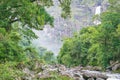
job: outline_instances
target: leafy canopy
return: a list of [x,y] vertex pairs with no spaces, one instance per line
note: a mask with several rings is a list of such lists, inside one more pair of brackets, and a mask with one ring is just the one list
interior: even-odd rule
[[120,21],[119,6],[117,5],[120,5],[118,0],[110,0],[110,7],[106,12],[102,13],[100,17],[101,21],[101,24],[96,26],[91,26],[81,29],[79,33],[77,33],[71,38],[64,40],[64,42],[63,46],[60,51],[58,58],[59,63],[65,64],[65,65],[69,66],[73,66],[80,65],[80,64],[84,66],[89,65],[98,66],[102,66],[104,68],[108,66],[109,66],[109,62],[112,60],[113,61],[120,61],[120,28]]
[[[51,0],[0,0],[0,60],[4,61],[7,60],[20,60],[24,56],[25,58],[25,55],[30,53],[35,53],[35,50],[31,47],[31,39],[33,39],[37,38],[37,37],[33,31],[33,29],[38,30],[44,29],[43,28],[43,26],[47,24],[49,24],[53,26],[53,17],[52,17],[46,12],[45,7],[49,7],[53,5],[53,1]],[[64,5],[60,4],[63,6],[67,7],[67,5]],[[69,3],[68,7],[70,5]],[[67,10],[66,8],[65,11]],[[63,10],[64,12],[64,9]]]

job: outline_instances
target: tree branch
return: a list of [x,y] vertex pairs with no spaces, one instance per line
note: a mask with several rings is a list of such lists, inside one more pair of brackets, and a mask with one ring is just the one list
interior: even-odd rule
[[11,24],[17,21],[20,21],[20,19],[13,19],[15,20],[11,20],[9,23]]

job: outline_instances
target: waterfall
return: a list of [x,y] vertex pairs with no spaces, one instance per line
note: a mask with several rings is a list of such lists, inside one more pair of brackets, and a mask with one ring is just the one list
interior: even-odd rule
[[[98,15],[99,18],[101,11],[101,6],[97,6],[95,10],[95,15]],[[98,19],[93,22],[96,26],[97,25],[101,24],[101,23]]]
[[101,6],[97,6],[95,11],[95,15],[100,15],[101,11]]

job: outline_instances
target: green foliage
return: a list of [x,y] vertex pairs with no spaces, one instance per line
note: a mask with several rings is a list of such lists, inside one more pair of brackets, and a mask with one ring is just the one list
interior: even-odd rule
[[11,80],[18,79],[18,78],[23,76],[25,74],[14,66],[18,65],[16,64],[18,63],[12,62],[7,62],[3,64],[0,64],[0,80]]
[[[64,65],[71,66],[80,65],[80,64],[84,66],[87,65],[102,66],[104,68],[108,66],[109,66],[109,62],[112,60],[113,61],[120,61],[119,57],[120,57],[120,24],[120,16],[119,11],[113,12],[109,11],[102,13],[101,18],[100,16],[101,22],[101,24],[96,26],[92,26],[85,28],[84,28],[78,33],[77,33],[71,38],[64,40],[64,42],[63,46],[60,51],[58,58],[59,63],[66,64]],[[118,8],[119,8],[119,6],[115,6]],[[112,3],[115,1],[111,2]],[[112,10],[111,7],[110,9]]]
[[53,62],[55,60],[54,57],[54,53],[50,51],[47,51],[46,54],[45,52],[43,57],[46,62]]
[[40,80],[73,80],[73,79],[67,76],[61,75],[56,72],[52,72],[51,75],[51,77],[47,78],[37,79]]
[[113,72],[115,73],[120,73],[120,69],[119,69],[115,71]]
[[[0,4],[1,11],[0,12],[0,18],[1,16],[0,20],[0,24],[1,22],[0,26],[6,28],[6,30],[10,30],[11,28],[11,24],[17,21],[21,22],[23,25],[26,25],[32,28],[39,29],[41,29],[41,27],[39,26],[44,25],[45,22],[46,24],[47,23],[51,20],[46,20],[46,18],[42,18],[42,17],[43,16],[47,16],[47,18],[52,18],[47,13],[44,8],[44,6],[38,5],[36,4],[38,3],[34,3],[29,0],[24,0],[20,1],[22,0],[16,0],[18,1],[14,0],[10,1],[11,0],[2,0]],[[41,20],[45,21],[44,22],[43,24],[43,22],[39,22],[38,16],[39,18],[40,16]]]
[[[23,60],[24,62],[28,60],[39,59],[36,49],[31,46],[31,40],[37,38],[37,37],[33,31],[33,29],[38,30],[42,30],[44,25],[47,24],[51,24],[49,25],[53,26],[53,17],[50,16],[45,9],[47,7],[49,7],[53,5],[53,1],[51,0],[13,0],[0,0],[0,63],[1,61],[0,68],[0,80],[12,80],[17,79],[23,75],[24,75],[18,67],[18,65],[16,62],[21,62],[21,63],[19,66],[20,68],[23,63],[23,65],[24,67]],[[54,61],[52,60],[53,56],[53,53],[51,52],[46,52],[44,56],[44,59],[47,61]],[[33,69],[35,64],[36,63],[31,61],[31,63],[29,62],[26,64],[30,64],[31,69]],[[64,8],[68,6],[66,5],[65,6]],[[68,4],[69,7],[70,4]],[[71,7],[67,8],[70,9],[70,8]],[[69,9],[68,12],[70,12]],[[65,11],[67,10],[66,8]],[[10,62],[11,61],[13,62]]]
[[50,0],[44,0],[40,2],[42,4],[38,4],[38,2],[34,2],[29,0],[1,0],[0,3],[0,60],[4,61],[9,60],[14,61],[12,60],[21,61],[24,57],[25,59],[25,55],[28,54],[33,57],[34,57],[35,49],[31,47],[30,48],[31,41],[29,40],[36,38],[38,38],[32,30],[34,29],[39,30],[41,30],[45,24],[49,24],[53,25],[53,19],[46,11],[44,7],[52,5],[52,1]]
[[64,18],[70,17],[71,10],[70,6],[71,4],[71,0],[59,0],[61,8],[62,8],[62,12],[61,16]]
[[84,66],[88,63],[89,59],[87,59],[88,52],[88,48],[89,48],[91,44],[90,45],[91,38],[90,40],[91,34],[90,35],[91,31],[91,29],[94,27],[91,27],[87,28],[83,28],[80,33],[76,33],[73,38],[66,39],[64,42],[63,46],[60,51],[60,53],[58,57],[58,60],[59,62],[68,66],[75,66],[81,64]]
[[15,44],[18,44],[18,42],[20,39],[19,34],[15,32],[11,32],[10,34],[7,33],[4,28],[1,29],[3,30],[1,34],[0,32],[1,35],[0,44],[0,60],[4,61],[7,60],[17,60],[18,61],[24,58],[23,56],[24,56],[23,52],[24,53],[22,48],[21,47],[21,46]]
[[[0,0],[0,60],[4,61],[7,60],[12,60],[21,61],[21,58],[25,58],[26,56],[24,55],[28,55],[28,56],[33,58],[36,52],[34,48],[32,47],[31,46],[31,39],[33,39],[37,38],[37,37],[33,31],[33,29],[37,30],[41,30],[45,24],[49,24],[53,26],[53,17],[50,16],[45,9],[45,7],[49,7],[53,5],[53,1],[51,0],[39,0],[41,1],[33,0]],[[63,5],[65,3],[61,2],[61,3],[63,10],[67,11],[69,13],[65,16],[69,15],[70,11],[70,1],[68,1],[67,4]]]
[[52,63],[56,63],[57,61],[53,52],[52,51],[48,51],[46,48],[40,47],[37,49],[38,54],[39,53],[38,57],[39,55],[39,58],[45,61],[45,63],[51,64]]
[[112,10],[114,12],[118,12],[119,14],[120,10],[120,1],[118,0],[109,0],[110,5],[109,9],[112,13]]

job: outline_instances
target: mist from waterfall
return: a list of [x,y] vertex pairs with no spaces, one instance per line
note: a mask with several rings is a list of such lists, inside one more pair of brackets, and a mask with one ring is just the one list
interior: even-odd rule
[[[62,45],[62,42],[59,38],[59,41],[57,37],[55,36],[60,34],[56,34],[58,33],[56,29],[55,28],[56,24],[55,23],[57,22],[56,19],[58,17],[60,17],[61,11],[59,6],[59,2],[57,0],[53,0],[54,4],[55,5],[49,8],[50,9],[46,8],[46,9],[50,15],[54,17],[54,25],[53,29],[50,25],[45,25],[43,30],[40,31],[34,30],[35,33],[38,37],[38,39],[33,40],[33,45],[37,47],[37,48],[40,47],[46,48],[47,50],[51,51],[56,55],[57,55]],[[59,26],[58,24],[57,26]]]

